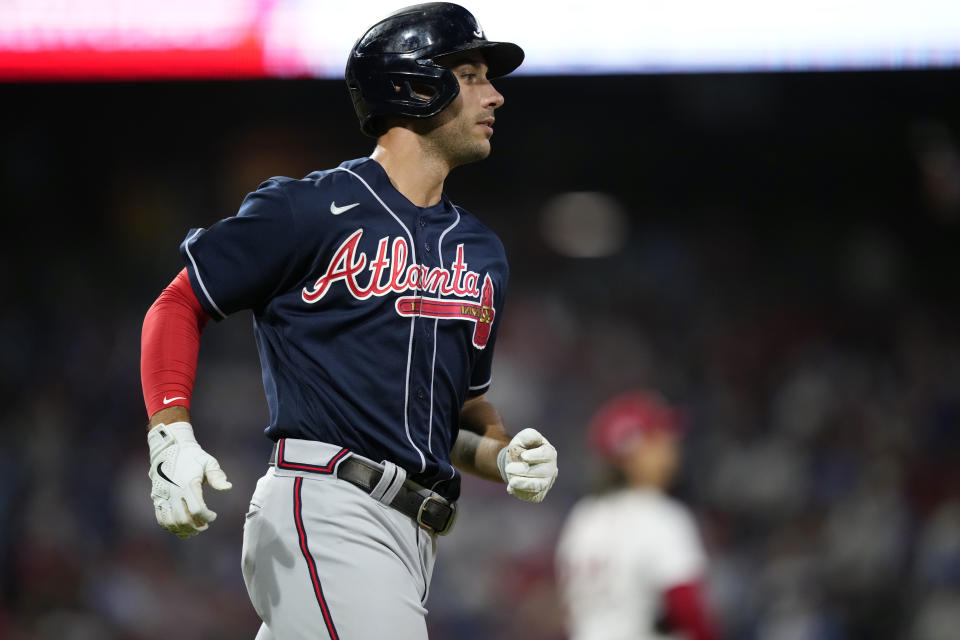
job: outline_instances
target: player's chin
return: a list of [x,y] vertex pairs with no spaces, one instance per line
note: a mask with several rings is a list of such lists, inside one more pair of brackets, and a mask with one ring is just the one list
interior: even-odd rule
[[490,145],[490,141],[493,135],[493,129],[487,126],[478,124],[470,131],[467,137],[473,144],[489,150]]
[[492,150],[492,146],[490,141],[489,136],[484,136],[478,140],[473,150],[479,161],[489,156]]
[[477,150],[470,162],[477,162],[485,159],[489,156],[491,152],[491,148],[489,144],[488,144]]
[[488,140],[475,140],[472,144],[463,146],[456,155],[453,165],[458,166],[475,162],[482,160],[489,156],[491,152],[491,146]]

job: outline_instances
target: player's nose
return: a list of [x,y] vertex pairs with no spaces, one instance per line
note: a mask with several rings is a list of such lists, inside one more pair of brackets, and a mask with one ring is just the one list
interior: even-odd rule
[[485,101],[484,106],[491,109],[496,109],[504,105],[505,99],[503,95],[495,89],[493,85],[488,83],[489,91]]

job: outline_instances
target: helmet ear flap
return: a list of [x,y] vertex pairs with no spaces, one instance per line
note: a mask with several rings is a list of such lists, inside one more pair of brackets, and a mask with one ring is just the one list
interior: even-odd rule
[[380,77],[371,77],[367,87],[377,85],[381,89],[375,93],[368,90],[366,95],[360,87],[351,87],[351,95],[358,113],[361,117],[361,128],[368,136],[377,137],[385,133],[384,120],[381,116],[393,115],[415,118],[426,118],[437,114],[444,109],[456,98],[460,90],[459,82],[451,71],[440,67],[418,65],[417,71],[387,71],[375,74]]
[[415,118],[426,118],[436,115],[448,106],[460,92],[459,82],[451,71],[437,67],[420,67],[416,73],[401,71],[386,71],[369,78],[368,87],[375,85],[381,88],[376,96],[368,91],[365,96],[361,87],[349,87],[354,104],[361,121],[361,130],[370,137],[378,137],[387,131],[388,116]]
[[434,78],[418,74],[416,75],[404,72],[387,73],[386,81],[390,83],[393,91],[391,101],[409,108],[428,113],[434,110],[437,101],[442,99],[444,85],[443,78]]

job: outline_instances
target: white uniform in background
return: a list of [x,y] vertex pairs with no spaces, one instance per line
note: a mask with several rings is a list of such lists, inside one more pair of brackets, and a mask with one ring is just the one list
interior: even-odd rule
[[641,640],[675,637],[656,631],[657,623],[663,613],[662,604],[664,595],[672,586],[698,581],[706,571],[706,556],[693,518],[687,507],[657,490],[632,488],[584,499],[574,507],[563,528],[557,550],[557,567],[561,595],[568,612],[568,626],[572,640]]

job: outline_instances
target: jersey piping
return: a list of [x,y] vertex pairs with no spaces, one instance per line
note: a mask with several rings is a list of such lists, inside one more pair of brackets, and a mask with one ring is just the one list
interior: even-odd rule
[[208,291],[204,283],[197,264],[190,250],[190,243],[196,239],[204,230],[199,228],[186,242],[184,245],[186,253],[192,264],[197,281],[200,286],[202,291],[212,307],[221,317],[221,319],[225,319],[226,315],[217,305]]
[[492,376],[484,383],[479,385],[473,386],[469,386],[469,390],[473,391],[474,390],[482,389],[489,386],[492,382]]

